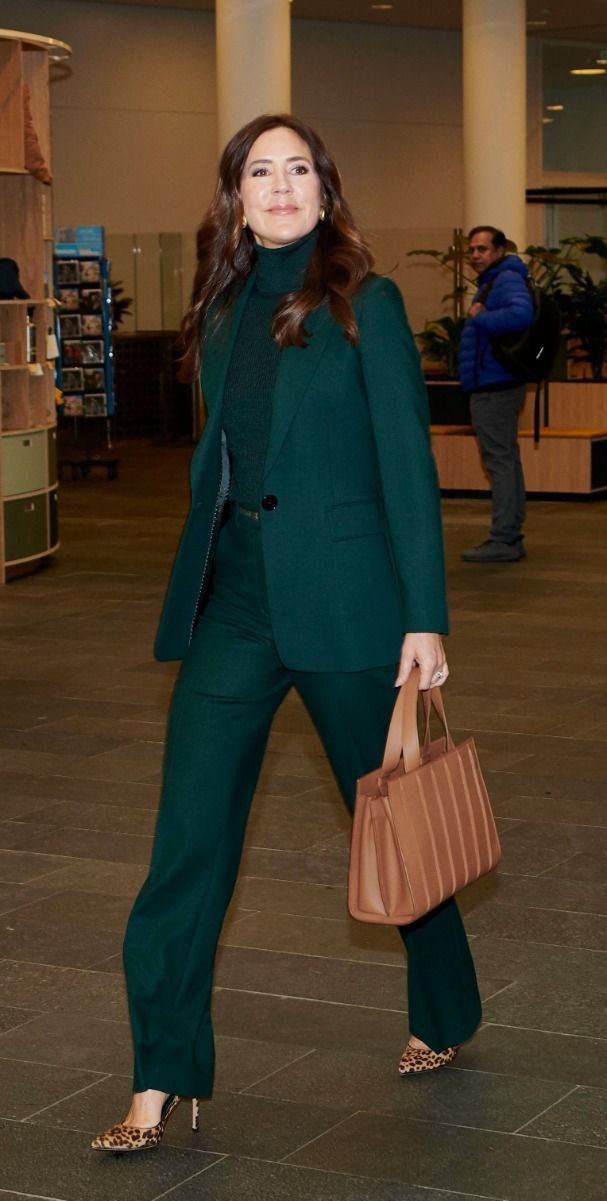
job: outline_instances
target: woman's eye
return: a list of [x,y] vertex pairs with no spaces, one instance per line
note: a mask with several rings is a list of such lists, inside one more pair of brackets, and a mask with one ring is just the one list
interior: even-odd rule
[[268,169],[265,167],[259,167],[254,169],[252,173],[253,177],[268,175]]
[[293,168],[293,172],[297,174],[307,174],[309,170],[306,164],[302,163],[296,164]]

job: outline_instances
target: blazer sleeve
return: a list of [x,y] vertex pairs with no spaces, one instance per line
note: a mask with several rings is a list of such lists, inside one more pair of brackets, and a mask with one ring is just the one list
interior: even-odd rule
[[403,631],[448,632],[448,623],[440,500],[437,474],[430,443],[430,419],[427,395],[419,357],[407,319],[400,291],[390,279],[376,276],[365,289],[359,322],[360,338],[359,347],[365,386],[373,429],[393,557],[402,599]]

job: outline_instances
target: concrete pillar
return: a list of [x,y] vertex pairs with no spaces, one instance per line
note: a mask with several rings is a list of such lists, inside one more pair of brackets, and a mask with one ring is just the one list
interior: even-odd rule
[[218,146],[220,154],[230,137],[244,124],[256,116],[270,112],[289,112],[291,104],[291,55],[290,28],[291,6],[288,0],[215,0],[218,121]]
[[520,250],[526,246],[525,195],[526,181],[526,0],[463,0],[464,152],[464,230],[485,223],[501,228]]

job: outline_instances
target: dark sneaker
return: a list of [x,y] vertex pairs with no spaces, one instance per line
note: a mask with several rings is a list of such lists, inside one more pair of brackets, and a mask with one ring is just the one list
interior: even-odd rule
[[510,544],[489,539],[479,545],[463,552],[461,557],[465,562],[515,562],[525,557],[526,553],[521,539],[512,544]]

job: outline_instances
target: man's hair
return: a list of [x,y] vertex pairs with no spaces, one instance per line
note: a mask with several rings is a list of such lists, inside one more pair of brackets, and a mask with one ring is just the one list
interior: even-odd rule
[[506,248],[507,240],[503,231],[490,225],[479,225],[472,228],[467,235],[468,241],[477,234],[487,232],[491,237],[492,243],[495,249]]

